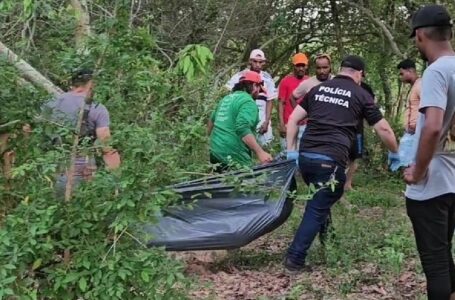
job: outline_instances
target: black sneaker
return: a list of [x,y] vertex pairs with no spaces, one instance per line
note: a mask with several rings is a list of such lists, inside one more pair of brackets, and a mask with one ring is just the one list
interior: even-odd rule
[[288,258],[286,258],[284,262],[285,273],[289,274],[290,275],[294,275],[307,271],[311,271],[311,268],[308,266],[304,264],[304,265],[297,264],[293,262]]

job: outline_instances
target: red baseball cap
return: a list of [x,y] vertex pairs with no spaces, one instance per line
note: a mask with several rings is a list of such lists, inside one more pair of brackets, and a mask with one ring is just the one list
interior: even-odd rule
[[247,71],[243,73],[238,82],[247,81],[260,85],[262,92],[266,93],[266,90],[264,86],[263,85],[263,81],[261,76],[259,73],[252,71]]

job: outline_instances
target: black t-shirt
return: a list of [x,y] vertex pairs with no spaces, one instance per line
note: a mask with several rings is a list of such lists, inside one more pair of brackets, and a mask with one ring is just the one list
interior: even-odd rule
[[[375,95],[370,85],[366,83],[363,81],[362,80],[360,86],[364,89],[372,96],[373,100],[374,102],[375,100]],[[363,134],[364,123],[362,119],[359,123],[358,128],[358,132],[356,133],[364,135]]]
[[355,83],[350,77],[338,75],[334,79],[322,83],[311,90],[305,95],[304,99],[300,105],[307,111],[309,121],[300,145],[300,152],[312,152],[326,155],[331,157],[341,165],[345,167],[347,163],[350,150],[354,142],[359,122],[365,119],[371,127],[383,118],[371,95],[364,89]]
[[374,101],[375,95],[370,85],[363,81],[362,81],[360,85],[363,89],[365,89],[372,97]]

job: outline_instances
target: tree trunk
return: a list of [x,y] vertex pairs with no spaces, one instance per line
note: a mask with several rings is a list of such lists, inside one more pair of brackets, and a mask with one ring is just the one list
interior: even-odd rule
[[392,91],[390,82],[388,78],[388,75],[386,67],[386,59],[389,57],[387,51],[385,51],[386,53],[387,54],[383,55],[380,61],[378,71],[381,78],[381,82],[384,94],[384,99],[385,115],[387,119],[391,116],[392,108]]
[[391,48],[395,55],[399,56],[401,58],[406,58],[406,55],[402,53],[397,44],[395,41],[393,34],[391,32],[384,22],[383,23],[381,19],[375,17],[375,16],[371,10],[367,8],[362,6],[351,0],[340,0],[343,2],[350,5],[351,6],[356,8],[362,13],[368,17],[374,23],[380,28],[384,36],[387,40],[391,47]]
[[85,45],[85,41],[88,36],[90,36],[91,31],[90,26],[90,18],[89,14],[86,0],[71,0],[71,5],[75,11],[77,22],[77,27],[75,33],[75,40],[77,49],[81,49]]
[[406,98],[406,94],[403,83],[400,83],[398,93],[398,98],[395,111],[394,112],[394,118],[395,122],[398,122],[400,120],[402,113],[403,108],[407,99]]
[[8,62],[14,66],[18,70],[22,77],[26,79],[34,84],[39,87],[43,88],[51,94],[56,95],[63,93],[63,92],[60,88],[56,86],[30,65],[28,63],[21,59],[12,51],[5,45],[0,41],[0,55],[5,55]]
[[337,46],[340,57],[344,57],[345,56],[345,52],[343,44],[342,37],[341,23],[339,19],[339,14],[337,4],[335,0],[330,0],[331,11],[334,24],[335,28],[335,33]]

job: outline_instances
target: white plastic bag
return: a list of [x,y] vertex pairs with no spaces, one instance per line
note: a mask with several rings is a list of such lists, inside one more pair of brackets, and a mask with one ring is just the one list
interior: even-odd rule
[[401,139],[400,138],[399,152],[400,162],[400,166],[406,167],[410,165],[415,162],[415,158],[417,150],[417,143],[416,138],[417,136],[413,134],[405,133]]

